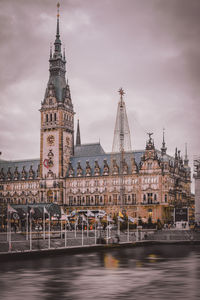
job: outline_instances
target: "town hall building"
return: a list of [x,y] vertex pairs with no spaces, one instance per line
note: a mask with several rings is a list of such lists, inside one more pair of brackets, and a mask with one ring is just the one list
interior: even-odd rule
[[57,19],[56,36],[53,49],[50,50],[49,67],[49,78],[43,101],[40,108],[41,119],[40,138],[40,158],[33,160],[10,161],[0,160],[0,206],[10,204],[45,203],[53,202],[61,206],[68,212],[81,209],[102,209],[113,215],[121,211],[133,217],[140,217],[146,219],[150,216],[154,222],[158,219],[164,222],[170,220],[174,207],[187,207],[191,200],[191,173],[186,151],[184,160],[176,148],[174,157],[168,155],[163,132],[163,142],[160,149],[155,148],[152,133],[148,134],[145,149],[137,151],[131,149],[129,128],[124,99],[124,91],[120,89],[120,94],[114,136],[112,153],[105,152],[100,142],[89,144],[81,144],[80,125],[78,121],[76,133],[74,127],[74,108],[69,84],[66,80],[66,57],[61,44],[58,12]]

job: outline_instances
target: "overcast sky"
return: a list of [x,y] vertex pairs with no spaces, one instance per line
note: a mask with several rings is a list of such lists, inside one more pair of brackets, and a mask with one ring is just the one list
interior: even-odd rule
[[[111,152],[117,105],[119,99],[118,88],[123,87],[126,93],[125,98],[133,150],[144,149],[147,138],[146,132],[153,131],[156,148],[160,148],[162,139],[162,128],[166,129],[166,142],[169,154],[174,154],[175,146],[184,153],[185,143],[188,142],[188,150],[190,159],[200,154],[200,140],[199,136],[200,118],[200,0],[62,0],[60,10],[60,23],[61,39],[66,48],[67,70],[74,108],[76,113],[75,128],[77,118],[80,118],[80,126],[82,143],[89,143],[101,141],[103,148],[107,151]],[[54,42],[56,26],[56,0],[0,0],[0,132],[0,142],[2,154],[2,159],[14,159],[39,158],[40,116],[39,110],[44,94],[48,79],[48,63],[50,42]]]

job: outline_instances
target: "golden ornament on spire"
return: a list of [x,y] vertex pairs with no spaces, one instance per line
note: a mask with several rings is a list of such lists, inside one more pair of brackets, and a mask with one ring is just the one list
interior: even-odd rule
[[59,15],[59,11],[60,3],[58,1],[57,6],[57,17],[61,16]]

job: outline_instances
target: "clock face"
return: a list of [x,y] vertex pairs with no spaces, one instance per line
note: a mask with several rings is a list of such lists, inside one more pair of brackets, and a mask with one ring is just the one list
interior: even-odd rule
[[54,145],[55,139],[53,135],[50,135],[47,137],[47,141],[48,145],[52,145],[50,146]]

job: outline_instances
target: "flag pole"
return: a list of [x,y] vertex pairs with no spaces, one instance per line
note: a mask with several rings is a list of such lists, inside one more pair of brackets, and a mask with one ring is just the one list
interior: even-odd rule
[[26,219],[26,240],[28,240],[28,207],[27,205]]
[[45,206],[43,209],[43,238],[45,241]]
[[9,240],[9,214],[8,203],[7,206],[7,243]]
[[108,243],[108,213],[107,215],[107,245]]
[[62,211],[61,213],[60,224],[60,228],[61,238],[62,240]]
[[87,239],[88,237],[88,209],[87,211]]
[[77,219],[75,222],[75,239],[76,237],[76,223]]
[[82,247],[84,242],[83,239],[83,217],[82,219]]
[[128,243],[129,241],[129,218],[128,220],[128,224],[127,237]]
[[96,244],[96,218],[95,220],[95,246]]
[[49,231],[48,244],[48,249],[50,249],[50,220],[51,222],[50,217],[50,211],[49,214]]
[[8,215],[9,215],[9,252],[11,252],[11,222],[10,211]]
[[66,223],[66,219],[65,221],[65,249],[67,246],[67,231],[66,226],[67,228]]
[[32,213],[30,209],[30,251],[32,251]]

